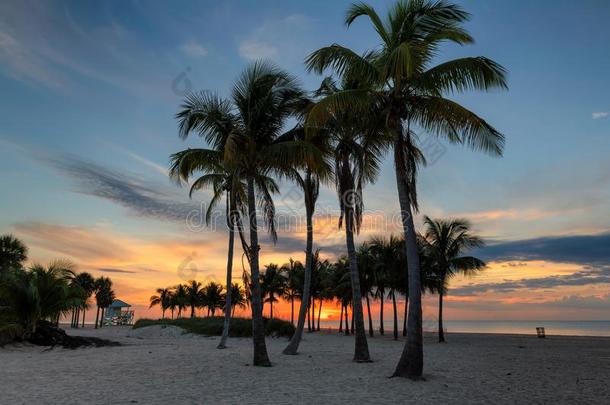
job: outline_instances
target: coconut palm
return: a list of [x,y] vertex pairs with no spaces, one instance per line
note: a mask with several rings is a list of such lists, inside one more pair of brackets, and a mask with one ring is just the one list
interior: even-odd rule
[[320,331],[320,325],[323,302],[326,301],[332,301],[334,298],[332,279],[333,273],[333,264],[328,260],[321,260],[318,266],[317,279],[318,277],[318,287],[316,296],[319,300],[319,303],[317,317],[317,331]]
[[302,297],[302,295],[304,284],[304,267],[300,261],[296,261],[290,258],[288,263],[282,265],[282,270],[286,276],[286,284],[284,289],[283,298],[291,303],[291,322],[294,326],[294,300]]
[[431,259],[438,278],[439,308],[438,324],[439,332],[439,342],[445,342],[443,323],[443,298],[447,292],[448,280],[458,274],[472,275],[486,267],[485,262],[473,256],[463,256],[464,252],[484,245],[483,240],[470,232],[472,226],[466,219],[432,219],[426,216],[424,220],[425,229],[423,237],[424,243],[424,248]]
[[[344,328],[345,335],[349,335],[350,331],[348,319],[348,309],[352,303],[352,295],[353,291],[351,281],[351,269],[348,258],[342,255],[333,266],[332,280],[334,296],[340,304],[341,308],[340,318],[342,323],[345,319],[345,330]],[[341,322],[340,324],[340,333],[341,331]]]
[[106,308],[107,308],[111,305],[115,298],[115,294],[112,288],[112,281],[108,278],[102,276],[95,280],[95,298],[97,307],[96,320],[96,324],[94,328],[103,327]]
[[[360,83],[348,77],[339,85],[329,77],[325,79],[317,93],[322,98],[308,113],[308,125],[314,126],[321,123],[332,138],[332,143],[334,166],[334,176],[340,209],[339,227],[344,227],[351,276],[353,303],[353,315],[355,322],[355,347],[354,362],[369,362],[370,358],[364,325],[362,306],[362,296],[354,238],[354,234],[359,232],[362,219],[363,204],[362,191],[365,184],[374,181],[379,171],[380,159],[384,152],[384,145],[386,141],[380,132],[381,126],[376,111],[372,109],[367,112],[362,111],[358,114],[339,108],[330,101],[335,101],[336,96],[344,92],[360,91]],[[316,115],[311,114],[316,109]]]
[[191,310],[190,317],[193,318],[195,317],[195,308],[201,305],[201,286],[203,285],[195,280],[191,280],[184,286],[186,290],[186,298],[185,302],[187,306],[189,306]]
[[158,305],[162,308],[162,319],[165,319],[165,311],[169,308],[170,304],[171,296],[171,290],[167,288],[157,288],[156,292],[157,294],[150,297],[150,303],[149,308]]
[[86,272],[82,272],[75,275],[73,279],[72,278],[72,283],[81,288],[85,294],[86,298],[83,302],[81,307],[76,308],[73,315],[73,326],[78,327],[79,321],[80,319],[79,314],[82,309],[82,327],[84,327],[85,322],[85,318],[87,306],[87,300],[95,290],[95,280],[91,274]]
[[257,62],[246,68],[235,84],[229,100],[222,100],[222,105],[227,107],[220,115],[218,109],[209,109],[208,104],[200,102],[203,97],[194,95],[188,98],[183,112],[178,115],[181,120],[181,134],[198,131],[213,149],[223,151],[223,161],[239,170],[246,182],[246,202],[248,210],[250,241],[247,253],[250,267],[250,276],[254,357],[253,364],[257,366],[270,366],[265,342],[259,276],[259,257],[258,226],[256,213],[257,201],[260,201],[264,220],[274,241],[276,237],[273,221],[275,214],[272,195],[277,189],[275,183],[260,184],[257,192],[257,178],[269,176],[284,176],[290,171],[309,166],[313,168],[319,166],[319,158],[306,143],[287,139],[281,136],[285,121],[298,110],[303,94],[293,77],[269,63]]
[[231,316],[234,316],[235,309],[238,307],[244,310],[247,306],[247,301],[244,290],[238,283],[233,283],[231,286]]
[[273,319],[273,306],[274,302],[278,302],[278,298],[283,296],[287,280],[286,276],[282,268],[281,268],[276,264],[271,263],[265,267],[265,271],[261,275],[261,292],[264,302],[270,303],[270,319]]
[[178,311],[177,314],[177,318],[181,318],[183,311],[187,308],[188,296],[187,286],[180,284],[174,287],[173,290],[172,299]]
[[223,294],[223,288],[221,284],[215,282],[211,282],[203,287],[203,294],[205,298],[206,305],[208,309],[208,316],[210,313],[213,317],[218,309],[224,309],[224,302],[222,302],[226,300],[225,294]]
[[27,259],[28,250],[24,243],[12,235],[8,234],[0,236],[0,274],[11,269],[22,269],[24,263]]
[[360,277],[361,277],[361,289],[366,301],[369,327],[369,335],[374,338],[374,330],[371,312],[370,297],[375,298],[376,268],[374,256],[370,248],[370,243],[365,242],[358,248],[357,253]]
[[[318,50],[307,58],[307,67],[319,73],[330,67],[340,74],[349,74],[368,84],[368,88],[336,95],[325,103],[338,109],[363,110],[374,108],[382,111],[388,132],[392,135],[393,156],[407,253],[410,304],[409,309],[408,338],[394,375],[415,378],[421,377],[423,366],[422,323],[420,269],[412,213],[418,209],[416,187],[417,167],[426,161],[416,145],[416,127],[432,135],[445,137],[449,142],[463,144],[496,155],[501,155],[505,138],[484,120],[459,104],[445,97],[446,93],[497,88],[506,88],[505,71],[499,64],[485,57],[473,57],[456,59],[433,66],[432,61],[442,43],[449,42],[461,45],[472,43],[474,39],[463,29],[463,23],[470,17],[461,7],[441,1],[422,0],[396,1],[384,22],[372,7],[363,3],[353,4],[347,11],[345,22],[348,26],[361,16],[368,17],[379,37],[380,46],[362,56],[351,50],[336,44]],[[309,115],[323,115],[312,111]]]

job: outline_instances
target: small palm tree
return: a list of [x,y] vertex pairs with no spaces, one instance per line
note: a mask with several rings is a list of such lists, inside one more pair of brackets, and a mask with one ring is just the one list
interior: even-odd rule
[[28,250],[24,243],[12,235],[9,234],[0,236],[0,274],[11,269],[23,269],[23,264],[27,259]]
[[486,267],[485,262],[473,256],[463,256],[465,251],[484,246],[483,240],[470,232],[471,226],[466,219],[432,219],[426,216],[424,220],[425,228],[423,238],[424,248],[432,261],[432,265],[438,277],[439,309],[438,323],[439,333],[439,342],[445,342],[443,323],[443,298],[446,294],[449,279],[458,274],[472,275]]
[[[96,320],[96,329],[98,326],[98,319],[99,321],[99,327],[103,327],[104,323],[106,309],[111,305],[115,298],[115,294],[112,288],[112,282],[110,278],[104,277],[100,277],[95,280],[95,298],[97,307]],[[101,319],[100,316],[100,311],[101,313]]]
[[177,316],[179,319],[182,315],[182,312],[187,308],[188,296],[188,292],[186,286],[180,284],[174,287],[172,296],[175,306],[178,310]]
[[95,280],[91,274],[86,272],[82,272],[75,275],[72,281],[73,284],[81,288],[85,294],[86,298],[83,303],[82,307],[76,308],[73,314],[73,326],[78,327],[80,317],[79,314],[82,309],[82,327],[84,327],[85,321],[85,315],[87,307],[87,300],[95,290]]
[[284,289],[283,298],[291,303],[291,322],[294,326],[294,300],[301,298],[304,284],[304,267],[300,261],[296,261],[290,258],[288,263],[283,265],[281,270],[286,276],[286,284]]
[[150,303],[149,308],[158,305],[162,308],[162,319],[165,319],[165,314],[166,310],[170,307],[171,294],[171,290],[167,288],[158,288],[156,291],[157,294],[150,297]]
[[223,286],[215,282],[211,282],[203,288],[209,313],[214,317],[216,310],[224,308],[224,302],[226,298],[224,293],[223,295]]
[[190,280],[185,286],[186,290],[187,290],[186,303],[191,308],[191,312],[190,317],[193,318],[195,317],[195,308],[200,306],[201,300],[201,288],[202,284],[194,280]]
[[264,302],[270,303],[270,319],[273,319],[273,306],[274,302],[278,302],[278,298],[283,296],[287,280],[285,274],[281,268],[276,264],[271,263],[265,267],[265,271],[261,275],[261,292]]
[[237,283],[233,283],[231,286],[231,316],[234,316],[235,310],[237,308],[245,309],[247,306],[247,301],[245,293],[243,288]]
[[358,248],[357,253],[360,277],[361,277],[361,289],[366,301],[369,326],[369,336],[374,338],[374,330],[371,312],[370,297],[375,298],[375,293],[376,273],[377,267],[375,263],[375,259],[369,243],[365,242]]

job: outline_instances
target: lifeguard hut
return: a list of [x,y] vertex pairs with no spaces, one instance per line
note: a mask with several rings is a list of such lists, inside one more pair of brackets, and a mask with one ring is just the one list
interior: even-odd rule
[[130,309],[131,305],[119,299],[113,301],[111,305],[107,308],[105,313],[104,322],[107,325],[132,325],[134,318],[134,311]]

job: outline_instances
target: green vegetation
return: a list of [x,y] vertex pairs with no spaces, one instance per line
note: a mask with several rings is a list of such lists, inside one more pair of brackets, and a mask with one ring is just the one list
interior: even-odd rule
[[[224,317],[216,316],[211,317],[197,318],[162,319],[160,320],[142,319],[138,320],[133,327],[135,329],[149,326],[160,325],[170,325],[180,327],[191,333],[207,336],[221,336],[223,331]],[[295,330],[294,326],[290,322],[277,319],[271,319],[263,318],[266,336],[281,337],[291,337]],[[229,337],[252,337],[252,323],[251,319],[243,318],[231,318],[231,328],[229,332]]]

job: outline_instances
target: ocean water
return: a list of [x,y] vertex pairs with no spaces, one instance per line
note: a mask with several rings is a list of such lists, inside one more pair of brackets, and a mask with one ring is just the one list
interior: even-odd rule
[[[557,335],[578,336],[610,336],[610,320],[606,321],[566,321],[544,320],[529,321],[515,320],[445,320],[444,325],[447,332],[464,333],[486,333],[509,334],[536,334],[536,327],[544,327],[547,336]],[[437,331],[438,327],[435,321],[424,321],[424,330],[430,332]],[[337,329],[338,327],[338,321],[327,322],[321,321],[323,327]],[[393,325],[392,321],[385,320],[384,325],[386,332],[392,331]],[[379,327],[378,321],[374,320],[374,326],[377,331]],[[399,319],[399,329],[402,333],[402,319]],[[368,322],[365,318],[365,327],[368,328]]]

